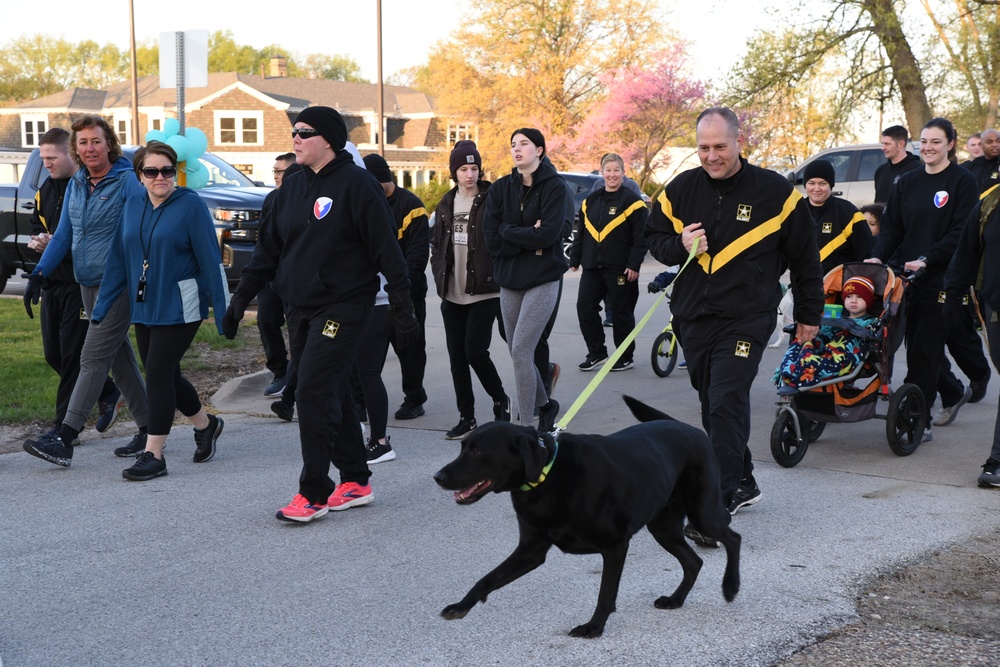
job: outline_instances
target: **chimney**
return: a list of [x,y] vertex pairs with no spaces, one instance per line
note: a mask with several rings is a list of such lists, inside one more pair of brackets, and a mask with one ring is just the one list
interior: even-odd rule
[[284,55],[275,55],[270,58],[270,77],[275,78],[287,77],[287,61]]

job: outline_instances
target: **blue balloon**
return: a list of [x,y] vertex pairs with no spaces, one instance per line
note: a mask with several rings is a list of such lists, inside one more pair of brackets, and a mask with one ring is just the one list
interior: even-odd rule
[[187,187],[194,189],[200,189],[206,186],[209,179],[209,172],[200,161],[194,160],[189,162],[185,170],[187,183]]
[[177,135],[180,129],[180,122],[175,118],[166,118],[163,124],[163,132],[168,137]]
[[153,129],[147,132],[145,138],[147,145],[153,141],[166,142],[167,137],[162,131]]
[[172,147],[177,154],[178,161],[184,161],[188,159],[190,144],[189,140],[184,135],[174,135],[167,138],[166,143]]
[[188,159],[191,160],[199,157],[206,152],[208,145],[208,139],[204,132],[200,129],[195,127],[189,127],[185,129],[185,135],[190,143],[188,155]]

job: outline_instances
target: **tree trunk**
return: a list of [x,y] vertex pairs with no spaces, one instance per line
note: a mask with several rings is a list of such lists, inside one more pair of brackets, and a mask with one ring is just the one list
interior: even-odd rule
[[862,6],[871,18],[873,30],[885,49],[895,78],[898,85],[909,131],[912,135],[919,132],[926,122],[933,117],[927,98],[925,88],[917,61],[902,29],[899,18],[891,0],[862,0]]

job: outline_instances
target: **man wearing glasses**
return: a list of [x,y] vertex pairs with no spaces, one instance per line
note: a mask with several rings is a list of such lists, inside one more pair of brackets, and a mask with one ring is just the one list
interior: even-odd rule
[[[282,394],[287,381],[289,360],[281,328],[285,324],[284,305],[270,285],[266,285],[257,296],[258,310],[257,326],[265,356],[265,365],[273,375],[272,381],[264,390],[264,396],[277,396]],[[281,187],[285,172],[295,163],[295,153],[289,152],[276,157],[272,173],[275,180],[275,190],[269,194],[265,201],[264,207],[272,206],[277,189]]]
[[[247,304],[268,280],[286,304],[292,359],[299,375],[296,393],[303,464],[297,495],[275,514],[279,520],[306,523],[327,513],[370,503],[373,499],[362,433],[348,379],[380,285],[379,272],[385,277],[394,328],[401,342],[412,343],[420,334],[409,291],[408,268],[397,241],[396,226],[384,194],[376,179],[355,164],[353,157],[345,148],[348,128],[337,110],[321,106],[305,108],[296,118],[292,132],[294,152],[302,171],[291,175],[276,193],[273,209],[262,222],[260,236],[252,258],[244,271],[223,322],[225,336],[233,339]],[[331,461],[339,470],[340,484],[335,484],[330,478]]]

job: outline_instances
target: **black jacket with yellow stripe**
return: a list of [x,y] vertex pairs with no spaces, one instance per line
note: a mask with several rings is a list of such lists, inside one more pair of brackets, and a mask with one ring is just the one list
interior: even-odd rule
[[707,237],[709,251],[699,254],[675,279],[670,310],[677,319],[689,321],[702,317],[735,319],[776,310],[782,296],[779,281],[785,270],[790,268],[795,305],[795,321],[809,325],[819,325],[823,307],[822,271],[812,222],[795,207],[801,198],[788,181],[777,173],[754,166],[740,158],[742,168],[730,179],[715,182],[701,167],[685,171],[669,183],[654,203],[645,234],[652,257],[669,266],[683,264],[688,254],[681,243],[681,233],[686,225],[701,223]]
[[408,267],[411,286],[411,297],[416,298],[425,298],[427,291],[427,283],[425,272],[429,259],[429,229],[427,212],[422,201],[412,192],[397,186],[389,197],[388,202],[398,227],[397,236]]
[[613,193],[603,188],[592,193],[584,200],[579,217],[580,225],[570,250],[570,266],[591,270],[614,270],[622,273],[627,268],[638,272],[647,251],[644,233],[648,209],[641,197],[623,186]]
[[[31,235],[37,235],[43,233],[54,234],[59,223],[60,219],[64,196],[71,178],[59,179],[48,178],[44,181],[35,195],[35,205],[31,219]],[[73,267],[71,253],[66,253],[64,258],[49,275],[45,277],[46,285],[55,282],[76,283]]]
[[874,241],[870,229],[864,216],[852,203],[844,199],[831,196],[821,207],[812,206],[808,200],[804,198],[799,201],[798,205],[814,222],[822,267],[824,274],[836,267],[847,262],[859,262],[870,256]]

